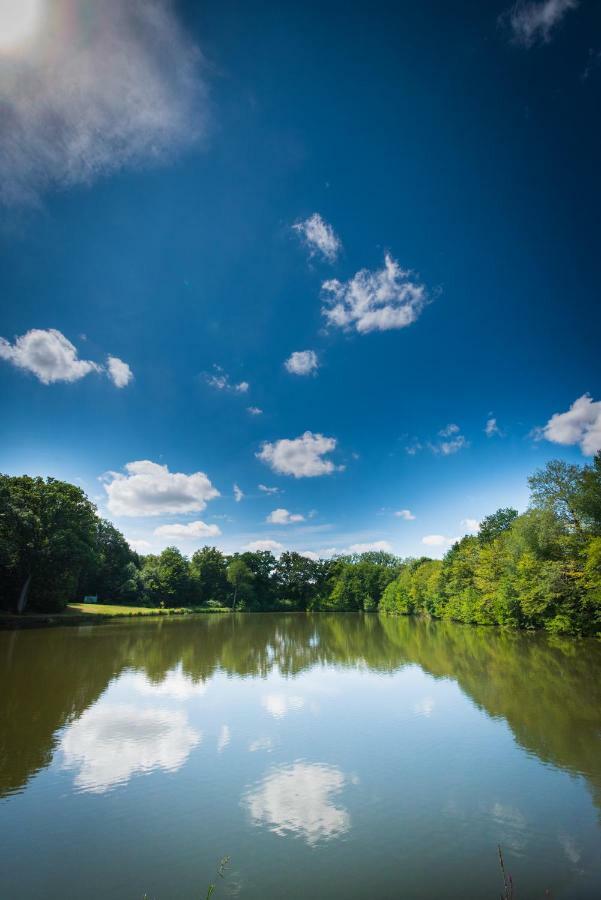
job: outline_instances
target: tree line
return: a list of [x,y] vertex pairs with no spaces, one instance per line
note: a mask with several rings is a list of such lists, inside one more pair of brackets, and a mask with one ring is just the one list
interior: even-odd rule
[[252,611],[285,610],[379,611],[402,614],[418,613],[474,624],[497,624],[520,628],[544,628],[555,633],[588,634],[601,632],[601,453],[591,465],[577,466],[554,460],[530,478],[531,503],[524,515],[511,508],[500,509],[483,520],[477,535],[469,535],[456,542],[442,560],[402,558],[379,551],[315,561],[292,551],[277,558],[268,550],[227,555],[207,545],[188,558],[175,547],[143,556],[132,550],[122,534],[109,521],[101,519],[81,488],[52,478],[0,475],[0,607],[12,610],[60,611],[66,604],[92,593],[100,600],[150,606],[224,607]]

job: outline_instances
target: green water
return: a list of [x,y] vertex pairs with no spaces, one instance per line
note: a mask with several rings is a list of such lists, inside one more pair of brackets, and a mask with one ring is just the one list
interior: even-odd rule
[[348,614],[310,616],[258,614],[0,633],[0,898],[46,898],[200,898],[225,853],[232,859],[214,897],[273,898],[498,898],[501,888],[495,849],[501,843],[520,898],[543,897],[547,887],[555,899],[601,897],[601,644],[410,620]]

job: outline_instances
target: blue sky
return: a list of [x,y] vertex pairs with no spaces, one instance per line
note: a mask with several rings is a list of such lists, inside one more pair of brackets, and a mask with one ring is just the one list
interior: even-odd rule
[[80,483],[107,516],[145,553],[175,543],[188,553],[208,542],[232,552],[262,542],[314,553],[376,544],[403,555],[436,555],[498,505],[527,506],[526,476],[553,457],[584,463],[601,445],[601,396],[599,279],[601,8],[591,0],[545,0],[526,4],[436,2],[384,4],[117,2],[8,0],[0,22],[0,96],[6,114],[0,127],[0,281],[2,290],[0,388],[3,409],[2,472],[52,475]]

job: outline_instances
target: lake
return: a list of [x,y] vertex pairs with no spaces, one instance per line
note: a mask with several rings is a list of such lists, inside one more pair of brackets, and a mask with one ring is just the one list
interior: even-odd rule
[[519,897],[583,898],[601,897],[601,644],[418,620],[356,614],[316,615],[244,614],[206,616],[0,633],[0,897],[4,898],[102,898],[203,900],[222,856],[231,857],[214,897],[295,898],[498,898],[502,889],[496,849],[500,843]]

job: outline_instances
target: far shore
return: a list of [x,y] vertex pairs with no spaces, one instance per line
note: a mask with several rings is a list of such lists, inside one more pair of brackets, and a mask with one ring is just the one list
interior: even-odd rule
[[95,625],[118,619],[127,619],[141,617],[166,617],[198,615],[232,613],[229,607],[195,608],[186,607],[170,608],[158,608],[105,604],[78,603],[68,605],[64,611],[53,613],[41,613],[33,612],[21,614],[0,612],[0,630],[8,630],[73,625]]

